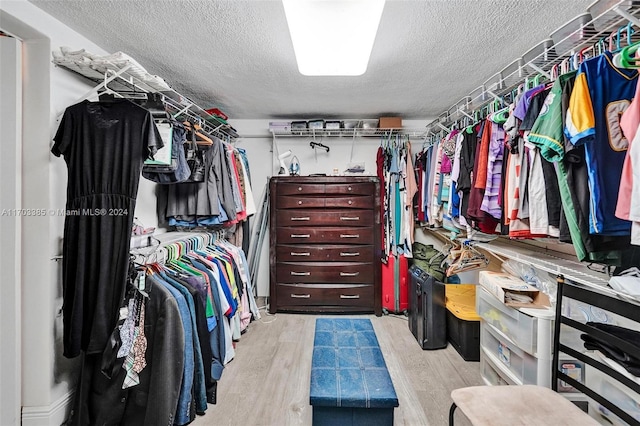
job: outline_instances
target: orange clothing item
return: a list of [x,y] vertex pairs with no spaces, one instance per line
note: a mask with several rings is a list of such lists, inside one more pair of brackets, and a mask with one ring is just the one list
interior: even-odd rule
[[474,188],[478,189],[486,189],[486,184],[488,169],[489,147],[491,135],[491,129],[492,123],[490,120],[486,120],[482,135],[480,150],[475,155],[479,155],[477,171],[475,170],[476,175]]

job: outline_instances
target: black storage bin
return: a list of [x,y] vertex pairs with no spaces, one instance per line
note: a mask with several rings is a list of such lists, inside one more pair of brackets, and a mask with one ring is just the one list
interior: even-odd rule
[[410,330],[418,342],[422,349],[438,349],[447,347],[446,318],[445,291],[445,285],[423,271],[414,265],[409,270],[410,277],[409,292],[409,318],[408,322]]
[[306,121],[292,121],[291,124],[291,130],[294,131],[306,130],[308,127],[308,122]]
[[457,318],[451,311],[447,310],[447,326],[448,340],[465,361],[480,361],[480,321],[467,321]]

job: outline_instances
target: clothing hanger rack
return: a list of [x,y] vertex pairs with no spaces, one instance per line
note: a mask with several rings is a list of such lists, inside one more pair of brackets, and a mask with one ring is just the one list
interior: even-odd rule
[[[92,98],[99,93],[106,91],[119,97],[128,97],[127,94],[134,93],[140,94],[147,93],[158,93],[162,95],[165,105],[174,118],[195,120],[206,132],[223,140],[230,141],[240,138],[235,129],[225,121],[209,113],[190,99],[174,90],[161,79],[148,73],[133,59],[113,61],[100,58],[94,63],[80,67],[70,61],[63,56],[54,56],[53,63],[58,66],[81,75],[86,78],[98,84],[77,100],[79,102]],[[99,73],[95,70],[106,68],[102,76],[98,78]],[[58,122],[62,117],[64,111],[57,115]]]
[[163,264],[176,259],[181,255],[187,252],[200,250],[216,242],[224,239],[225,231],[213,231],[211,232],[200,232],[196,233],[190,232],[170,232],[158,235],[155,238],[159,241],[159,245],[131,250],[132,259],[137,265]]
[[[589,7],[591,19],[571,31],[564,31],[568,34],[554,46],[551,39],[544,41],[508,65],[470,93],[460,101],[456,102],[436,119],[426,126],[426,134],[435,134],[435,129],[448,128],[463,116],[473,115],[475,111],[482,110],[495,99],[501,99],[523,84],[537,82],[541,83],[542,78],[552,80],[554,76],[576,69],[582,61],[604,51],[619,48],[624,36],[627,40],[627,44],[631,44],[631,37],[640,27],[640,6],[637,2],[629,0],[621,0],[614,2],[610,0],[598,0]],[[572,21],[555,31],[562,33],[562,29],[577,25]],[[526,61],[524,59],[531,52],[538,53]],[[556,46],[564,46],[559,53]]]

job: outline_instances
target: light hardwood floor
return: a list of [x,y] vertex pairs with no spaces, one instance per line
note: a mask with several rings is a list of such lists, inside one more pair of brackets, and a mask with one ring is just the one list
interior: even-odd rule
[[[251,323],[248,330],[237,344],[235,359],[227,365],[218,386],[217,404],[210,405],[205,415],[195,419],[194,426],[233,425],[251,426],[312,425],[312,411],[309,402],[309,382],[315,322],[319,315],[279,314],[272,316],[263,315],[262,319]],[[450,344],[446,349],[431,351],[422,351],[410,331],[405,317],[392,315],[379,317],[365,314],[372,322],[399,400],[399,407],[395,409],[395,425],[415,425],[442,426],[447,425],[451,390],[461,387],[482,384],[478,362],[465,362]],[[456,426],[470,425],[459,411],[456,416]]]

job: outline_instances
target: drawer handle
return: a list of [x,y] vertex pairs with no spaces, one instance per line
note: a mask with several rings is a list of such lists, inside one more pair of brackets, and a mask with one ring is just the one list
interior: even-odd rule
[[354,204],[353,203],[353,200],[349,200],[348,203],[350,205]]
[[290,252],[290,255],[293,256],[310,256],[310,253],[308,252]]
[[359,238],[359,234],[342,234],[341,233],[340,238]]
[[310,219],[310,217],[293,217],[289,220],[294,221],[309,221]]
[[292,271],[291,270],[290,275],[295,276],[309,276],[312,274],[309,272],[298,272]]
[[340,220],[345,221],[357,221],[361,219],[358,217],[340,217]]
[[302,191],[303,188],[299,186],[298,189],[298,191]]
[[348,188],[348,191],[352,191],[352,187],[350,185]]
[[291,298],[297,298],[306,299],[310,298],[310,294],[290,294]]
[[303,203],[303,201],[299,200],[297,204],[300,205],[304,204]]
[[355,272],[351,273],[347,272],[340,272],[340,276],[343,277],[355,277],[359,275],[359,272]]
[[310,234],[291,234],[291,238],[309,238],[310,236]]
[[351,257],[358,256],[361,254],[358,252],[341,252],[340,255],[342,257]]
[[340,297],[342,299],[359,299],[360,297],[360,295],[347,295],[341,294]]

